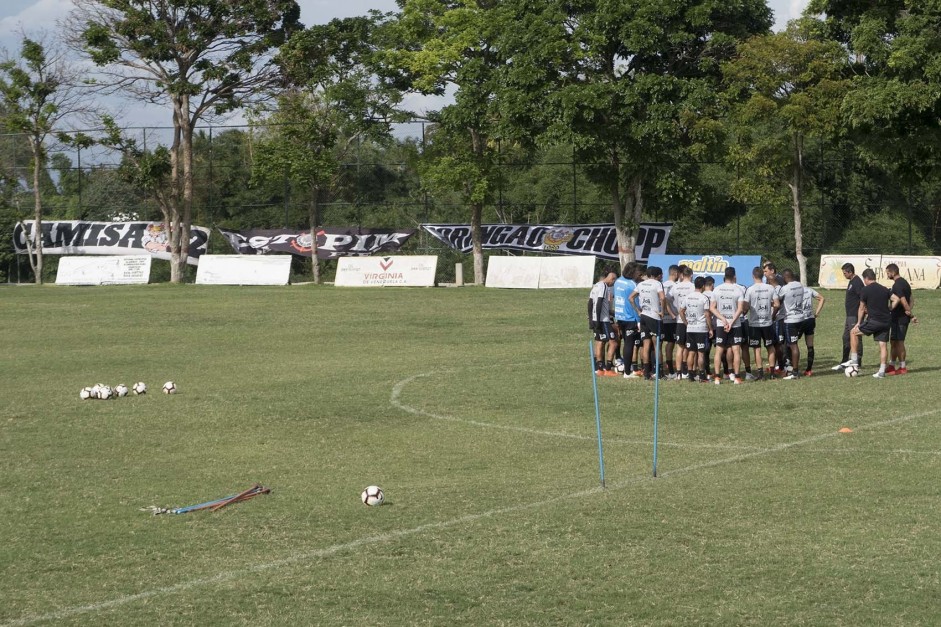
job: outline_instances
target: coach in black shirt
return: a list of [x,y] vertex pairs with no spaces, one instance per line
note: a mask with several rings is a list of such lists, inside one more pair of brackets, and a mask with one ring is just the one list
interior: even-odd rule
[[[891,290],[876,282],[875,272],[869,267],[862,274],[864,286],[860,296],[860,304],[857,317],[862,321],[851,330],[851,351],[850,360],[858,366],[858,351],[862,344],[862,335],[872,335],[879,345],[880,351],[880,369],[872,377],[884,379],[888,354],[887,346],[891,321],[890,312],[890,304]],[[850,365],[844,362],[844,366]]]

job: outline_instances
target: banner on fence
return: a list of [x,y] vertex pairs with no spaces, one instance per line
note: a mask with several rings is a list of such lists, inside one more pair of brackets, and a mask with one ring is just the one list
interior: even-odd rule
[[[504,249],[535,252],[545,252],[570,255],[587,255],[609,260],[619,260],[616,232],[613,224],[577,225],[522,225],[489,224],[481,226],[483,249]],[[665,253],[673,223],[646,223],[640,225],[634,253],[638,261],[645,262],[651,254]],[[465,224],[421,224],[422,228],[439,240],[453,249],[466,253],[471,252],[473,243],[471,227]]]
[[288,285],[290,276],[291,256],[273,256],[267,257],[236,255],[217,255],[207,254],[200,257],[195,283],[200,284],[233,285]]
[[335,285],[347,287],[377,287],[392,286],[415,287],[434,287],[438,256],[387,256],[385,257],[343,257],[338,260]]
[[[168,242],[169,238],[163,222],[102,222],[80,221],[43,221],[42,229],[43,254],[60,255],[135,255],[148,254],[156,258],[169,260]],[[198,257],[206,252],[210,229],[191,225],[187,263],[195,266],[198,262]],[[29,221],[15,225],[14,230],[14,246],[17,254],[28,254],[27,237],[32,242],[35,222]]]
[[595,257],[537,257],[491,256],[488,260],[486,287],[501,288],[534,289],[589,288],[593,285]]
[[100,285],[123,284],[147,284],[149,280],[152,257],[148,255],[128,255],[124,256],[63,256],[59,261],[56,280],[56,284],[63,285]]
[[751,274],[754,267],[761,266],[761,256],[699,255],[651,255],[647,265],[660,267],[664,273],[664,279],[667,279],[669,265],[685,265],[693,268],[694,276],[711,276],[719,283],[723,282],[726,269],[730,267],[735,268],[737,281],[743,285],[751,285],[753,281]]
[[[317,255],[319,259],[334,259],[346,256],[366,256],[382,252],[393,252],[399,250],[414,233],[416,229],[404,229],[398,230],[382,229],[330,227],[322,227],[317,233]],[[224,236],[235,251],[240,254],[248,254],[289,253],[310,258],[313,241],[309,230],[304,231],[285,229],[258,229],[238,231],[219,229],[220,233]]]
[[822,255],[820,262],[819,283],[821,287],[832,289],[846,289],[848,282],[842,274],[842,267],[846,262],[854,265],[855,274],[860,275],[867,268],[874,270],[878,282],[888,287],[892,286],[892,281],[887,278],[885,271],[887,265],[894,263],[899,267],[900,275],[907,279],[913,289],[937,289],[941,283],[941,257],[937,256],[860,255]]

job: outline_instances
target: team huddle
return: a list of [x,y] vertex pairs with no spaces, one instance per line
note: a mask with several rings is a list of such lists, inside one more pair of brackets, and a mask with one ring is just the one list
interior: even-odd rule
[[[594,335],[595,374],[650,379],[657,375],[670,379],[720,383],[725,379],[733,383],[779,377],[790,380],[813,375],[815,322],[826,300],[815,290],[800,283],[789,268],[778,274],[773,263],[753,268],[750,286],[739,285],[735,268],[728,267],[719,286],[711,276],[695,276],[689,266],[670,266],[666,281],[661,268],[627,264],[620,276],[607,270],[592,288],[588,304],[589,325]],[[861,282],[850,264],[844,265],[844,274],[851,281],[847,293],[847,327],[844,334],[844,360],[835,369],[858,368],[862,352],[861,336],[872,334],[880,346],[881,364],[875,377],[907,372],[904,340],[909,320],[914,321],[911,288],[893,264],[886,271],[895,282],[892,291],[877,283],[872,269],[864,270]],[[894,365],[887,365],[887,343],[891,334]],[[805,347],[805,367],[801,371],[801,339]]]

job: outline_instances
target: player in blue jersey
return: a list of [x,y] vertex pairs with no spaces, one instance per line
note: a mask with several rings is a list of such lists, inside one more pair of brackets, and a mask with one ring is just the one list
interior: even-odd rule
[[639,341],[639,317],[629,301],[630,296],[636,288],[635,278],[637,271],[637,265],[629,262],[624,268],[620,277],[614,282],[613,289],[614,317],[620,333],[625,378],[640,378],[638,372],[639,368],[635,368],[636,345]]

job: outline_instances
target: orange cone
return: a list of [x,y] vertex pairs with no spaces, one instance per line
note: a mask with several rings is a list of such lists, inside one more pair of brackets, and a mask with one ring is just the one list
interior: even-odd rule
[[839,429],[839,433],[843,433],[846,434],[851,433],[854,431],[853,430],[847,427],[842,427],[844,428]]

